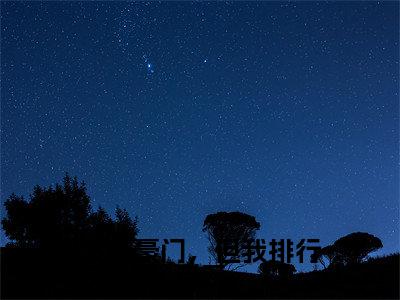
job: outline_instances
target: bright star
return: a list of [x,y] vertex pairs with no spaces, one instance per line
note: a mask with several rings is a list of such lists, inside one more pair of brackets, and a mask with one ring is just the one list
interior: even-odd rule
[[154,73],[154,69],[153,64],[152,64],[149,62],[147,62],[147,74],[150,75]]

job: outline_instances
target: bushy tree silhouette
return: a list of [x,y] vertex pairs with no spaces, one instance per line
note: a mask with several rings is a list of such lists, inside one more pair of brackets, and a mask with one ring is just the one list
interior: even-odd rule
[[136,237],[138,232],[137,225],[137,216],[133,221],[126,209],[122,209],[119,207],[116,208],[115,233],[115,244],[119,247],[130,247],[130,248],[135,246]]
[[210,245],[208,251],[215,261],[221,268],[225,268],[229,263],[224,262],[226,255],[221,247],[225,243],[235,242],[238,250],[237,256],[242,255],[246,250],[245,246],[250,239],[254,239],[256,231],[260,228],[260,223],[256,221],[255,217],[249,215],[241,212],[218,212],[214,214],[207,215],[204,221],[203,228],[203,232],[207,232]]
[[355,232],[338,239],[333,245],[336,253],[336,257],[343,261],[344,264],[348,264],[359,263],[365,259],[370,253],[379,249],[383,247],[381,240],[373,235],[363,232]]
[[63,180],[63,185],[56,184],[55,188],[51,187],[45,188],[36,185],[30,197],[30,201],[26,201],[23,197],[19,197],[13,194],[5,201],[6,215],[1,222],[6,235],[12,242],[8,246],[31,248],[62,248],[103,247],[128,248],[134,246],[137,233],[137,220],[132,220],[126,210],[117,208],[115,222],[101,206],[96,212],[91,212],[90,200],[83,182],[79,184],[76,177],[71,178],[67,173]]
[[76,178],[72,178],[67,175],[64,178],[62,186],[58,184],[54,187],[43,188],[39,186],[35,186],[29,202],[25,201],[23,197],[18,197],[13,194],[4,203],[7,212],[7,216],[2,221],[3,228],[6,234],[13,242],[17,246],[24,247],[45,248],[78,244],[87,225],[87,221],[90,211],[90,200],[86,193],[86,188],[84,183],[79,184]]
[[31,247],[34,243],[32,235],[32,229],[28,226],[30,214],[29,213],[29,205],[22,197],[18,197],[14,193],[5,201],[4,205],[7,212],[8,217],[3,219],[2,222],[3,229],[10,240],[15,241],[8,244],[8,246],[25,247]]
[[380,239],[368,233],[362,232],[354,232],[338,239],[331,245],[322,248],[313,254],[313,260],[320,262],[325,268],[330,267],[335,267],[359,263],[363,261],[370,253],[384,247]]
[[85,244],[98,249],[110,248],[113,244],[114,224],[112,219],[105,210],[105,209],[99,206],[98,210],[90,214],[88,220],[88,231],[87,229]]

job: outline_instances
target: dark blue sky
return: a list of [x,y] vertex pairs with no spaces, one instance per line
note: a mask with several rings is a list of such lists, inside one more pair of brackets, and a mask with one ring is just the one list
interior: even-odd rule
[[48,185],[60,181],[66,171],[86,181],[95,208],[100,204],[111,212],[118,204],[139,217],[140,237],[185,238],[188,251],[207,264],[207,240],[201,229],[205,216],[213,212],[238,210],[254,215],[261,224],[259,238],[292,238],[295,242],[302,238],[320,238],[323,246],[352,231],[367,231],[383,239],[383,254],[399,250],[399,153],[398,149],[399,123],[398,87],[399,83],[399,2],[353,2],[240,2],[230,3],[190,2],[138,3],[118,2],[1,2],[1,197],[3,201],[13,192],[27,196],[35,184]]

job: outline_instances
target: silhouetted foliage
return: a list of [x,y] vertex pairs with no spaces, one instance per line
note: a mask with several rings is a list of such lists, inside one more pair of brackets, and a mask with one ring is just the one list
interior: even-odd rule
[[[29,201],[13,194],[5,201],[6,215],[2,221],[3,229],[12,243],[0,250],[2,298],[184,298],[349,298],[353,297],[398,298],[398,274],[399,254],[366,260],[369,253],[382,247],[382,242],[376,237],[367,233],[355,232],[339,239],[332,245],[323,248],[315,254],[317,259],[333,266],[344,265],[343,268],[328,268],[322,271],[295,274],[296,270],[293,265],[275,261],[265,261],[258,266],[261,275],[217,270],[218,266],[200,266],[195,264],[195,256],[190,256],[186,264],[177,264],[169,258],[163,264],[160,256],[137,257],[135,247],[137,231],[137,219],[132,220],[127,211],[117,207],[114,220],[101,206],[95,211],[91,211],[90,202],[84,183],[79,184],[76,178],[72,179],[67,174],[62,185],[47,188],[35,187]],[[254,217],[238,212],[220,212],[206,217],[202,230],[209,234],[211,254],[217,259],[216,244],[225,240],[235,240],[239,242],[239,249],[246,250],[244,246],[261,226]],[[68,252],[54,251],[54,247],[67,248]],[[90,251],[80,251],[83,247]]]
[[345,236],[337,240],[333,245],[336,253],[335,257],[339,258],[345,264],[359,263],[365,259],[368,255],[370,253],[384,247],[380,239],[368,233],[360,232],[356,232]]
[[115,231],[115,242],[117,246],[122,247],[134,247],[136,238],[138,232],[137,227],[137,216],[133,221],[126,209],[122,209],[118,207],[116,209]]
[[223,263],[224,257],[224,253],[217,248],[225,242],[223,241],[236,241],[239,251],[238,256],[242,255],[246,250],[244,246],[247,244],[250,239],[254,239],[256,231],[260,228],[260,223],[256,221],[255,217],[239,212],[219,212],[206,216],[203,226],[203,232],[207,232],[210,245],[208,251],[215,261],[218,264],[223,268],[227,266],[228,264]]
[[322,248],[318,250],[316,250],[316,252],[311,255],[311,259],[315,261],[317,261],[325,268],[327,268],[335,259],[336,254],[335,247],[331,245],[329,245],[327,246]]
[[99,206],[98,210],[90,214],[88,220],[88,231],[87,229],[85,244],[91,245],[91,247],[101,249],[108,248],[113,245],[114,223],[111,217],[107,213],[104,208],[100,207]]
[[31,194],[29,203],[22,198],[14,195],[7,199],[4,204],[7,212],[7,217],[2,220],[3,228],[6,234],[17,246],[26,247],[50,247],[70,245],[79,243],[83,236],[83,232],[87,225],[87,221],[90,211],[90,200],[86,193],[86,189],[84,183],[79,185],[76,178],[71,179],[67,174],[64,179],[63,186],[57,184],[55,187],[43,188],[39,186],[34,187],[33,193]]
[[104,247],[126,248],[133,247],[137,233],[137,220],[132,220],[126,210],[117,208],[115,222],[101,206],[97,211],[91,212],[90,200],[84,183],[79,184],[76,177],[72,178],[67,174],[63,180],[63,185],[56,184],[55,188],[51,187],[45,188],[36,185],[30,197],[30,202],[13,194],[4,202],[7,214],[2,221],[3,228],[8,238],[12,241],[8,246],[27,248],[55,248],[60,247],[64,248],[91,247],[99,248]]
[[329,267],[333,268],[350,264],[354,264],[362,262],[370,253],[384,247],[380,239],[368,233],[359,232],[355,232],[340,238],[332,244],[322,248],[314,253],[312,258],[318,261],[325,268]]
[[270,278],[288,279],[289,278],[296,272],[296,268],[291,264],[284,263],[279,261],[275,261],[269,260],[271,261],[265,261],[261,263],[260,264],[258,268],[258,272],[264,276]]
[[28,203],[24,201],[23,197],[19,197],[13,194],[3,203],[7,212],[8,217],[2,220],[2,225],[3,229],[10,240],[14,241],[7,246],[25,247],[29,247],[34,244],[34,240],[32,234],[32,230],[29,226],[30,221],[29,219],[30,215],[29,213],[30,207]]

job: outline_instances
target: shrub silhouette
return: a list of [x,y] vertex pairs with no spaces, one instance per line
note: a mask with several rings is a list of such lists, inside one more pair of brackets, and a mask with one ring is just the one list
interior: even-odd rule
[[262,275],[268,278],[272,278],[287,279],[291,277],[296,271],[296,268],[291,264],[284,263],[279,261],[275,261],[269,260],[271,261],[265,261],[261,263],[260,264],[258,268],[258,272]]
[[126,248],[133,247],[137,232],[137,220],[132,220],[126,210],[117,208],[115,222],[101,206],[96,212],[91,212],[90,199],[86,192],[86,188],[84,183],[79,184],[76,177],[71,178],[67,173],[63,180],[63,185],[56,184],[55,188],[51,187],[45,188],[36,185],[30,197],[30,201],[25,201],[24,197],[19,197],[13,194],[5,201],[6,215],[1,222],[6,235],[12,242],[8,246],[27,248],[58,248],[107,247]]
[[222,268],[224,268],[230,264],[225,262],[226,254],[222,247],[224,243],[229,243],[234,242],[238,250],[235,254],[240,257],[246,250],[244,246],[246,246],[249,240],[254,239],[256,231],[260,228],[260,223],[256,221],[255,217],[249,215],[241,212],[218,212],[214,214],[207,215],[204,221],[203,228],[203,232],[207,232],[210,245],[208,251],[215,261]]

